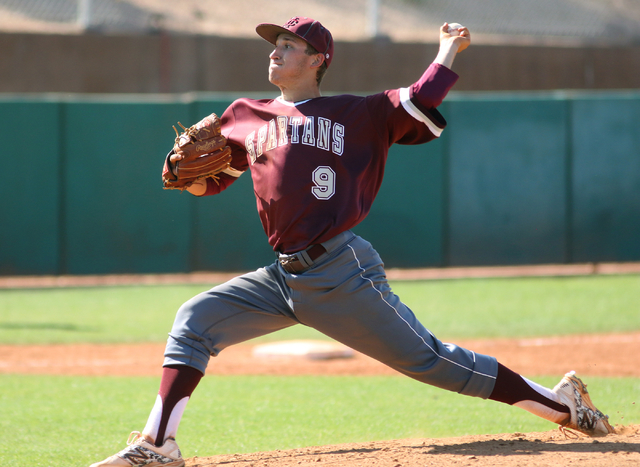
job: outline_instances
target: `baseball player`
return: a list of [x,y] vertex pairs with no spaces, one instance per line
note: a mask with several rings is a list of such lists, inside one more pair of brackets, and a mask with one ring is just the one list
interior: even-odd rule
[[[334,56],[333,36],[319,21],[297,16],[283,25],[259,24],[256,33],[274,45],[268,69],[270,82],[282,91],[278,99],[241,99],[234,101],[217,122],[215,115],[206,118],[179,138],[166,159],[164,170],[165,187],[175,187],[182,177],[191,177],[181,188],[199,197],[220,193],[246,172],[252,177],[259,215],[268,240],[277,256],[274,263],[206,291],[187,301],[179,310],[168,339],[159,392],[144,430],[132,433],[125,449],[92,467],[121,465],[180,466],[185,465],[175,440],[180,420],[190,397],[205,372],[209,359],[229,346],[297,324],[304,324],[417,380],[447,390],[514,405],[562,426],[593,436],[614,432],[606,417],[592,403],[583,383],[571,372],[553,389],[545,388],[511,371],[492,357],[437,340],[390,289],[380,257],[370,244],[349,230],[365,218],[380,187],[389,147],[393,144],[422,144],[439,137],[447,123],[437,109],[458,78],[451,68],[455,55],[470,46],[470,32],[464,26],[450,32],[447,22],[440,28],[440,49],[434,61],[417,81],[408,86],[364,97],[346,95],[322,97],[319,85]],[[184,148],[204,134],[223,134],[227,161],[215,175],[206,177],[189,175]]]

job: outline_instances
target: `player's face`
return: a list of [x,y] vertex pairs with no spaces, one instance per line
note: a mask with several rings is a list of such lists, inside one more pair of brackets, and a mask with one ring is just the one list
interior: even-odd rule
[[315,80],[315,71],[310,67],[316,57],[306,54],[307,43],[301,39],[290,34],[280,34],[276,42],[276,47],[270,55],[269,77],[269,81],[277,86],[287,86],[299,81],[312,79]]

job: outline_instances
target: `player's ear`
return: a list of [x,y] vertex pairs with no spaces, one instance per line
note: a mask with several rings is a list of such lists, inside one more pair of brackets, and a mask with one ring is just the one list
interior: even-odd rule
[[314,58],[311,64],[311,66],[315,68],[321,66],[324,60],[324,55],[320,53],[314,55]]

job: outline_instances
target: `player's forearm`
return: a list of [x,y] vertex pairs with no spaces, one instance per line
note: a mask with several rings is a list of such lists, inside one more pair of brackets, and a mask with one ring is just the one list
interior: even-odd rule
[[436,63],[444,66],[451,69],[459,48],[458,44],[454,42],[448,43],[442,43],[440,47],[439,51],[434,61]]
[[202,179],[206,183],[205,187],[205,191],[201,194],[197,194],[196,196],[209,196],[218,194],[223,191],[231,185],[238,178],[236,177],[230,176],[224,173],[220,173],[217,177],[217,181],[212,178]]

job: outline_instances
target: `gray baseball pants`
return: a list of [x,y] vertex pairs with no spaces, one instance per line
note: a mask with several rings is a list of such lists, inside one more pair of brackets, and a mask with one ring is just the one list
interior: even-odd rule
[[198,295],[185,303],[178,311],[166,348],[164,365],[188,365],[204,373],[210,359],[229,346],[297,324],[307,325],[361,353],[365,354],[414,379],[441,388],[467,395],[488,398],[493,390],[498,368],[495,358],[440,341],[419,322],[411,310],[391,291],[380,257],[367,241],[348,231],[322,244],[327,251],[301,273],[292,275],[284,271],[279,261],[253,272],[235,278]]

